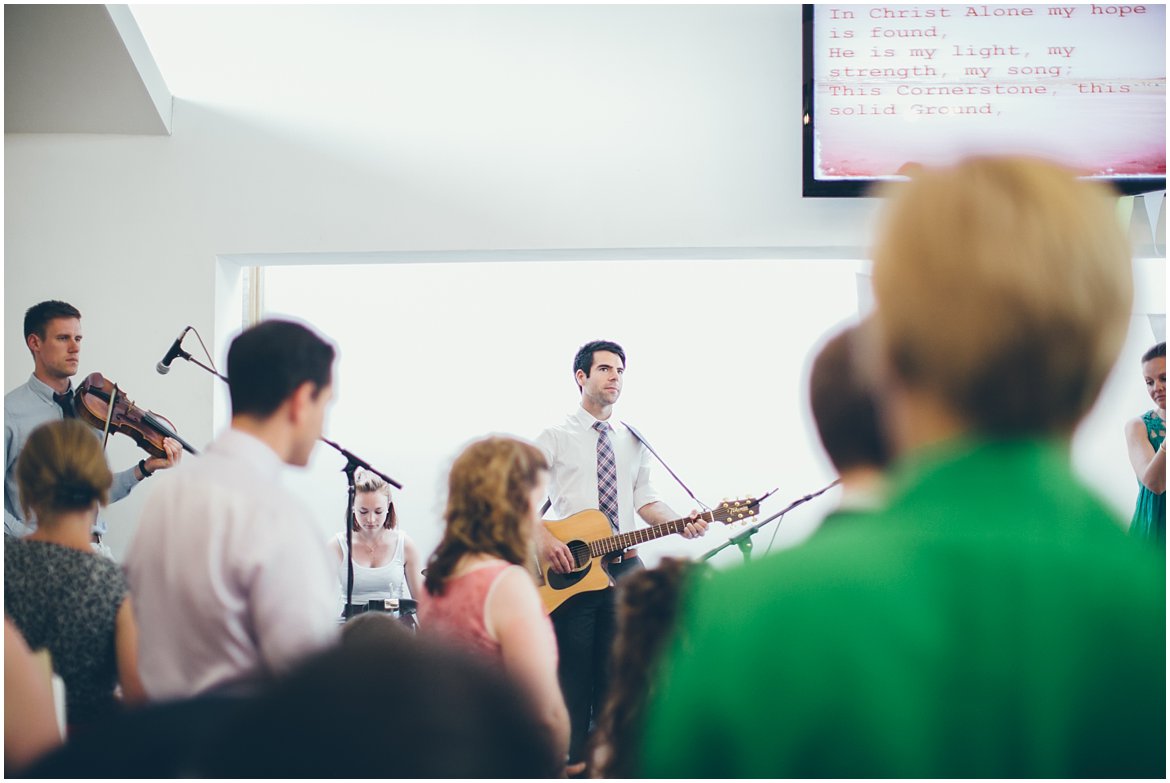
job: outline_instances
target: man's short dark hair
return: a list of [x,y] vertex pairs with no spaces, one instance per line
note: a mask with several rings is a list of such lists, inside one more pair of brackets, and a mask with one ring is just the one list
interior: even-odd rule
[[810,400],[814,421],[823,445],[831,461],[839,472],[858,467],[884,468],[889,460],[889,449],[879,423],[875,402],[868,384],[855,367],[854,354],[859,332],[858,327],[851,327],[831,337],[813,360],[809,378]]
[[233,340],[228,352],[227,364],[232,410],[232,415],[244,414],[264,418],[269,416],[305,382],[311,382],[316,388],[314,396],[332,383],[332,368],[335,352],[332,346],[305,326],[290,321],[267,320],[248,328]]
[[1164,358],[1166,355],[1166,344],[1164,341],[1158,343],[1149,349],[1141,358],[1141,363],[1143,364],[1155,358]]
[[42,340],[46,339],[46,329],[49,322],[54,319],[61,318],[81,318],[81,314],[77,308],[63,301],[55,300],[48,300],[34,305],[27,310],[24,317],[24,338],[26,342],[29,336],[35,334]]
[[593,356],[596,351],[604,351],[611,352],[619,356],[624,367],[626,363],[626,357],[623,348],[615,342],[603,340],[597,340],[584,344],[578,351],[575,357],[573,374],[575,379],[577,370],[582,370],[588,378],[593,364]]

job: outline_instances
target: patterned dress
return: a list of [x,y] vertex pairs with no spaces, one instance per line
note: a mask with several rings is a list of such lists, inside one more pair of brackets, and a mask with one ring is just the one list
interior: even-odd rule
[[[1136,537],[1148,540],[1161,546],[1165,546],[1166,516],[1166,494],[1153,492],[1139,482],[1139,494],[1134,514],[1131,521],[1130,532]],[[1165,437],[1165,423],[1153,409],[1143,415],[1148,440],[1155,451],[1160,447]]]
[[116,711],[118,704],[113,694],[117,681],[115,646],[115,618],[128,590],[119,567],[107,558],[49,542],[8,538],[4,546],[4,591],[5,611],[20,631],[31,649],[48,648],[54,671],[64,679],[66,694],[66,719],[70,725],[91,724]]

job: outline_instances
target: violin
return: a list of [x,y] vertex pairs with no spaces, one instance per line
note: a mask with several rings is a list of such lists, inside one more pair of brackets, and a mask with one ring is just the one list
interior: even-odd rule
[[86,377],[78,386],[74,395],[74,406],[79,418],[94,427],[106,433],[119,432],[132,437],[139,446],[153,457],[167,458],[167,454],[163,444],[164,439],[169,437],[179,442],[185,451],[196,455],[196,450],[176,433],[172,424],[163,416],[140,408],[113,382],[103,377],[101,373],[95,372]]

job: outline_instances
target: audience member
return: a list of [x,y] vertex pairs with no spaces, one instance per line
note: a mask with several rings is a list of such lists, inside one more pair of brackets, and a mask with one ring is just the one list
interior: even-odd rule
[[15,469],[22,509],[39,520],[36,530],[24,538],[7,540],[4,550],[4,609],[32,649],[48,648],[55,671],[63,678],[66,691],[66,714],[71,734],[107,719],[119,707],[114,690],[120,683],[124,699],[131,703],[145,701],[137,665],[137,629],[124,577],[113,562],[92,552],[91,530],[99,508],[107,502],[112,478],[99,442],[88,426],[74,419],[46,423],[30,434]]
[[23,773],[23,777],[55,780],[87,778],[117,780],[138,779],[191,778],[204,776],[204,758],[213,741],[237,713],[250,702],[248,698],[206,694],[197,697],[154,703],[117,715],[90,731],[69,739],[64,746],[42,757]]
[[820,440],[839,477],[841,492],[838,508],[824,521],[832,525],[837,520],[879,509],[883,501],[883,477],[889,461],[889,450],[879,422],[878,413],[870,382],[863,376],[858,359],[862,334],[860,326],[851,326],[832,336],[823,346],[813,360],[810,372],[809,390],[812,415]]
[[232,411],[231,426],[187,466],[162,480],[145,505],[139,528],[127,554],[126,571],[137,602],[141,632],[140,667],[147,693],[154,699],[170,699],[214,691],[239,692],[272,675],[288,670],[297,660],[330,643],[337,635],[336,575],[312,519],[278,480],[283,465],[305,466],[320,435],[331,395],[334,348],[304,326],[272,319],[245,330],[232,341],[227,360]]
[[[891,191],[874,255],[878,394],[897,459],[887,507],[864,521],[717,577],[684,598],[683,639],[668,654],[650,710],[641,771],[653,777],[1165,777],[1165,560],[1127,538],[1114,516],[1075,476],[1070,465],[1070,434],[1098,396],[1127,332],[1132,296],[1130,249],[1104,191],[1053,165],[1034,160],[982,158],[943,169],[925,169]],[[699,725],[703,741],[687,742]]]
[[1139,494],[1129,530],[1136,537],[1151,541],[1164,551],[1166,522],[1166,451],[1165,440],[1166,422],[1166,342],[1159,342],[1142,356],[1142,369],[1147,391],[1156,406],[1142,415],[1127,422],[1125,430],[1129,458],[1139,483]]
[[347,623],[341,646],[317,656],[242,710],[206,748],[199,774],[210,777],[349,778],[447,779],[553,777],[564,762],[544,741],[542,727],[532,714],[530,702],[500,674],[456,651],[391,627],[397,623],[384,615],[368,614]]
[[[423,594],[420,556],[414,542],[398,525],[398,517],[389,485],[375,474],[359,469],[355,475],[355,492],[352,524],[354,545],[353,564],[354,579],[352,601],[356,608],[365,609],[369,601],[410,599],[417,600]],[[349,560],[345,531],[329,540],[329,548],[337,564],[338,577],[343,602],[347,593]]]
[[[15,472],[17,460],[31,432],[42,424],[76,417],[72,377],[78,372],[82,338],[80,312],[67,302],[52,300],[36,304],[26,311],[23,324],[24,341],[34,361],[34,370],[27,383],[9,392],[4,399],[5,451],[5,536],[17,537],[36,530],[37,518],[28,516],[19,503]],[[164,441],[167,458],[152,457],[140,460],[137,466],[114,474],[109,492],[110,503],[126,496],[137,484],[157,471],[167,469],[178,463],[182,453],[180,443],[167,437]],[[110,556],[110,551],[103,541],[106,525],[99,515],[94,522],[92,542],[99,552]]]
[[562,757],[568,750],[569,719],[557,678],[557,647],[552,625],[544,611],[531,574],[524,568],[533,558],[534,535],[547,485],[548,466],[542,453],[533,444],[506,437],[491,437],[472,443],[456,459],[450,471],[444,536],[429,560],[425,583],[429,596],[420,608],[422,632],[450,641],[510,676],[530,699],[545,728],[550,744]]
[[365,613],[349,620],[343,627],[341,631],[341,640],[343,644],[348,644],[358,641],[378,641],[397,644],[404,635],[410,636],[406,626],[390,615],[382,613]]
[[50,672],[32,653],[14,624],[6,617],[4,623],[4,753],[5,777],[20,776],[32,762],[60,745],[63,737],[58,726],[52,690]]
[[672,637],[684,583],[697,569],[707,567],[679,558],[664,558],[655,568],[632,571],[616,587],[616,630],[610,665],[611,677],[597,726],[590,738],[589,775],[596,778],[631,778],[637,775],[638,748],[643,728],[645,706],[654,688],[654,678],[663,649]]
[[215,694],[151,705],[118,717],[103,729],[81,737],[36,764],[26,774],[39,778],[159,778],[163,777],[304,778],[510,778],[554,776],[564,761],[551,752],[527,701],[501,675],[458,653],[418,639],[389,615],[369,613],[351,620],[342,630],[340,643],[312,656],[250,696],[227,698]]

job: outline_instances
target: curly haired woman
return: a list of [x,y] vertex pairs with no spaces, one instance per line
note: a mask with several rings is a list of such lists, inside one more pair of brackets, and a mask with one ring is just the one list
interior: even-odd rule
[[530,443],[495,435],[470,444],[455,461],[450,472],[444,537],[429,560],[424,583],[430,598],[420,606],[420,623],[424,633],[438,635],[503,671],[527,693],[559,754],[568,750],[569,721],[557,677],[557,648],[552,626],[541,605],[535,585],[525,566],[532,559],[534,531],[546,490],[548,467],[542,452]]

